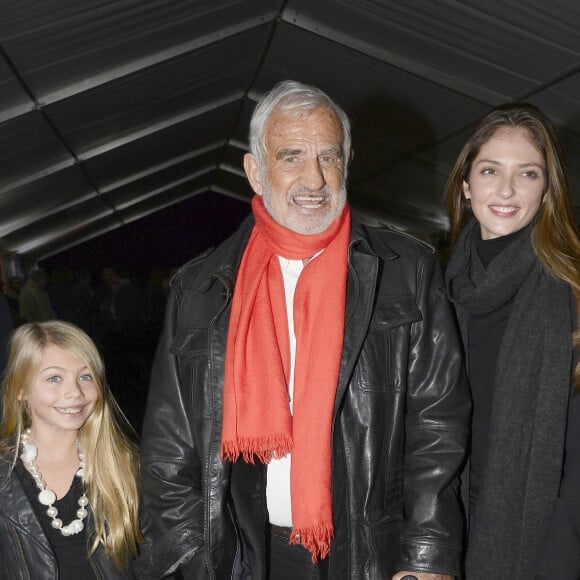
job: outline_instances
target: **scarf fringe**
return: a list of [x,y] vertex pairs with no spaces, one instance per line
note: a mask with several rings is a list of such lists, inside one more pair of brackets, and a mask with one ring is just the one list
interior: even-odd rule
[[241,455],[246,463],[254,465],[257,458],[260,463],[266,464],[274,457],[278,458],[283,456],[292,450],[293,446],[292,438],[287,434],[276,434],[257,438],[249,437],[240,437],[236,440],[222,442],[221,451],[222,459],[235,462]]
[[293,529],[290,536],[289,544],[301,544],[312,553],[312,562],[315,563],[319,560],[326,558],[329,554],[331,541],[334,536],[334,529],[332,525],[322,523],[310,528],[305,528]]

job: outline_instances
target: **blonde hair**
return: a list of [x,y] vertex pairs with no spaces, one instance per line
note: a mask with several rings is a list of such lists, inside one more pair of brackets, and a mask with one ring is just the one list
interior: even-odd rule
[[3,428],[0,451],[13,454],[16,462],[19,436],[31,423],[27,401],[19,395],[27,388],[40,366],[44,350],[50,345],[54,345],[73,354],[85,362],[98,388],[99,396],[94,409],[80,430],[79,437],[87,459],[84,480],[94,520],[94,533],[89,550],[90,557],[101,543],[107,555],[120,569],[125,568],[131,558],[137,554],[137,547],[142,538],[139,526],[139,487],[138,483],[139,459],[135,434],[116,402],[107,384],[104,365],[97,348],[89,336],[76,326],[67,322],[54,320],[46,322],[25,324],[17,328],[12,335],[9,358],[3,382]]
[[[535,252],[542,265],[552,276],[565,282],[572,288],[575,297],[577,316],[580,316],[580,237],[571,202],[565,167],[563,150],[558,132],[551,119],[535,106],[527,103],[514,103],[497,107],[480,120],[462,149],[446,184],[445,199],[450,221],[450,245],[454,244],[462,228],[473,216],[470,205],[463,195],[463,182],[468,182],[473,161],[481,149],[498,131],[520,129],[527,131],[531,142],[544,159],[547,177],[544,198],[534,219],[532,238]],[[573,335],[573,342],[576,350],[580,349],[580,330],[578,320]],[[580,391],[580,360],[574,371],[575,388]]]

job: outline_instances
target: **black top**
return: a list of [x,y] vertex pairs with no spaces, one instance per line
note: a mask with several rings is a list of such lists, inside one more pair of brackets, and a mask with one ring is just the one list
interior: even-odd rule
[[[37,500],[39,491],[31,475],[19,460],[15,466],[15,471],[33,508],[36,515],[53,549],[58,563],[59,573],[59,580],[97,580],[94,570],[88,559],[88,552],[86,526],[80,533],[66,537],[57,529],[53,528],[51,524],[52,520],[46,513],[47,508]],[[58,510],[58,517],[66,525],[76,518],[76,512],[79,508],[78,501],[83,492],[81,479],[75,476],[67,494],[53,504]]]
[[[502,341],[514,300],[513,298],[496,310],[480,314],[470,314],[468,322],[468,353],[469,375],[473,399],[472,436],[470,466],[470,512],[476,503],[484,470],[487,451],[489,426],[491,421],[496,370]],[[522,230],[512,234],[488,240],[482,240],[480,233],[477,240],[477,252],[483,265],[486,269],[494,258],[517,238]]]

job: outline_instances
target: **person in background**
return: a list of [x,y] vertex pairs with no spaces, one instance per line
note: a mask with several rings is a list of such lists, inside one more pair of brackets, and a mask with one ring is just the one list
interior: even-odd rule
[[43,268],[37,268],[31,272],[19,295],[19,310],[20,316],[23,322],[40,322],[55,319],[55,313],[52,307],[46,288],[49,281],[48,273]]
[[251,152],[244,157],[244,167],[253,191],[252,214],[231,238],[185,265],[173,278],[165,324],[153,368],[142,443],[145,546],[136,567],[139,577],[148,580],[173,576],[193,580],[213,579],[292,580],[300,579],[381,580],[391,579],[448,580],[459,573],[463,533],[457,477],[465,456],[470,408],[459,339],[432,247],[394,229],[365,227],[352,218],[346,199],[347,166],[351,158],[350,125],[346,114],[320,89],[287,80],[274,87],[258,104],[250,125]]
[[534,105],[514,103],[494,109],[480,121],[462,149],[446,186],[446,200],[450,218],[452,250],[446,273],[448,293],[455,306],[466,352],[473,399],[472,436],[468,494],[469,530],[466,559],[467,580],[548,578],[552,580],[577,580],[580,576],[580,397],[575,395],[580,385],[578,311],[580,300],[580,241],[571,205],[560,140],[552,121]]
[[63,321],[23,324],[14,332],[3,388],[3,419],[0,442],[0,556],[2,578],[45,580],[117,580],[133,578],[131,564],[140,541],[138,487],[138,451],[127,423],[121,414],[106,384],[103,363],[93,342],[81,329]]
[[22,323],[19,310],[19,297],[21,289],[21,278],[16,275],[9,277],[5,290],[5,296],[10,309],[13,326],[17,326]]
[[2,293],[0,293],[0,378],[3,374],[8,360],[8,346],[11,334],[13,330],[13,322],[9,306],[7,301]]
[[148,338],[145,324],[143,291],[138,280],[132,278],[123,267],[106,266],[100,271],[104,286],[100,291],[98,299],[99,309],[99,328],[109,375],[109,384],[119,404],[135,429],[139,432],[146,399],[146,389],[150,367],[150,351],[146,346]]
[[56,318],[70,322],[76,325],[73,314],[76,309],[76,298],[73,291],[73,286],[74,278],[72,270],[66,266],[57,263],[50,271],[49,282],[47,288],[47,293]]
[[101,275],[108,293],[107,299],[101,308],[106,308],[110,323],[118,333],[131,333],[141,330],[144,317],[142,290],[137,282],[133,280],[125,270],[119,267],[107,266],[102,269]]

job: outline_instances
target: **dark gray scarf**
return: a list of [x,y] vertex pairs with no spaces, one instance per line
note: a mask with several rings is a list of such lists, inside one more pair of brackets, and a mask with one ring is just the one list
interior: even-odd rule
[[475,251],[476,222],[471,222],[460,234],[446,271],[449,296],[454,301],[465,345],[469,341],[466,325],[469,313],[488,313],[515,296],[511,313],[501,345],[495,380],[493,408],[485,473],[478,502],[470,516],[470,529],[466,560],[466,580],[529,580],[533,577],[534,561],[540,550],[551,516],[561,477],[567,412],[573,362],[572,337],[575,315],[572,291],[568,285],[551,277],[542,267],[534,252],[531,239],[531,228],[498,255],[485,270]]

